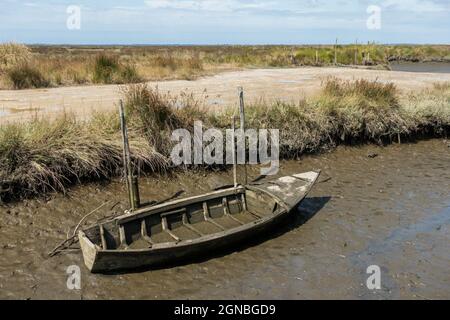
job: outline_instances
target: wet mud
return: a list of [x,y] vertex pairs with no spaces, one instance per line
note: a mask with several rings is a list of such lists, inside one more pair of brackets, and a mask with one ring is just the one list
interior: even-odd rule
[[[304,157],[300,160],[282,161],[279,176],[322,168],[321,181],[288,221],[271,232],[229,251],[211,253],[200,259],[164,269],[141,271],[127,274],[91,275],[84,266],[80,251],[67,252],[51,258],[46,254],[71,233],[82,217],[108,200],[107,205],[90,218],[90,222],[122,212],[127,206],[123,184],[118,180],[106,185],[96,184],[74,188],[66,196],[54,195],[47,198],[0,206],[0,298],[7,299],[249,299],[402,299],[450,299],[450,141],[430,140],[412,144],[387,146],[341,147],[331,153]],[[168,177],[149,177],[141,179],[142,199],[146,201],[157,201],[169,198],[183,189],[183,196],[196,195],[232,182],[232,172],[212,173],[191,173]],[[366,285],[367,267],[377,264],[381,269],[381,290],[369,290]],[[68,290],[66,268],[75,264],[81,268],[81,290]],[[250,178],[256,178],[259,172],[258,168],[249,168]]]

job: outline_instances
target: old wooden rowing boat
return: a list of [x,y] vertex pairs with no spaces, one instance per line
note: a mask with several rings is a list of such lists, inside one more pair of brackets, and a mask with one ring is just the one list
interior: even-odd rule
[[271,181],[225,189],[198,196],[177,200],[154,206],[140,208],[106,223],[93,226],[79,232],[79,239],[86,266],[93,272],[106,272],[143,267],[152,267],[196,256],[209,254],[217,249],[235,244],[248,239],[272,226],[295,209],[306,196],[318,179],[320,172],[308,172],[279,178]]

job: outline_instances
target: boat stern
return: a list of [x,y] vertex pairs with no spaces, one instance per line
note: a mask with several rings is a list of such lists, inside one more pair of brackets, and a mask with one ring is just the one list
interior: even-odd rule
[[97,258],[98,250],[97,246],[93,243],[90,240],[83,231],[79,231],[78,235],[79,241],[83,256],[86,267],[92,272],[94,269],[95,263]]

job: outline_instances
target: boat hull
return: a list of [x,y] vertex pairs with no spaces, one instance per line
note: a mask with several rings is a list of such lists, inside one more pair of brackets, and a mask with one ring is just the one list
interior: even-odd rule
[[122,251],[112,250],[100,250],[91,244],[86,237],[80,234],[80,242],[83,249],[84,257],[87,268],[94,273],[100,273],[131,270],[146,268],[146,269],[159,268],[172,264],[194,259],[199,257],[212,256],[220,250],[227,248],[231,248],[240,243],[247,242],[268,231],[287,218],[290,212],[285,211],[276,217],[261,222],[250,228],[242,228],[242,230],[236,230],[232,233],[228,234],[224,233],[219,233],[208,239],[196,242],[185,242],[178,245],[167,244],[167,247],[154,248],[146,250],[126,250]]
[[[94,273],[111,273],[130,270],[159,268],[168,265],[198,258],[211,256],[226,248],[232,248],[241,242],[253,240],[260,234],[268,231],[288,217],[291,213],[295,213],[298,206],[307,195],[318,179],[320,172],[310,172],[281,178],[268,182],[259,183],[240,188],[242,193],[249,195],[249,193],[257,193],[273,200],[276,209],[272,209],[273,203],[260,202],[256,201],[254,205],[258,208],[268,209],[271,213],[254,221],[240,226],[203,236],[190,240],[185,240],[177,242],[157,243],[148,248],[142,249],[120,249],[108,250],[103,248],[98,244],[94,244],[83,231],[79,231],[79,239],[85,263],[88,269]],[[153,212],[148,213],[144,210],[135,214],[128,214],[116,220],[116,224],[129,223],[137,219],[145,219],[147,214],[159,214],[162,208],[152,208]],[[184,202],[176,202],[164,205],[172,209],[182,204]],[[189,204],[200,199],[194,198],[182,200]],[[231,193],[223,190],[221,196],[225,193]],[[205,199],[210,199],[210,195]]]

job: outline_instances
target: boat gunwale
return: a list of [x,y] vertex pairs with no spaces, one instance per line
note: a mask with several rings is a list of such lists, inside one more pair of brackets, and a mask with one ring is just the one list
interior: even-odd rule
[[176,207],[193,203],[198,202],[206,201],[217,197],[236,194],[236,195],[240,194],[245,193],[246,189],[244,186],[239,186],[235,188],[230,188],[201,195],[194,196],[187,198],[180,199],[164,203],[149,207],[144,207],[134,211],[125,214],[114,219],[118,225],[122,225],[126,223],[134,220],[146,218],[146,217],[163,212],[172,206]]

